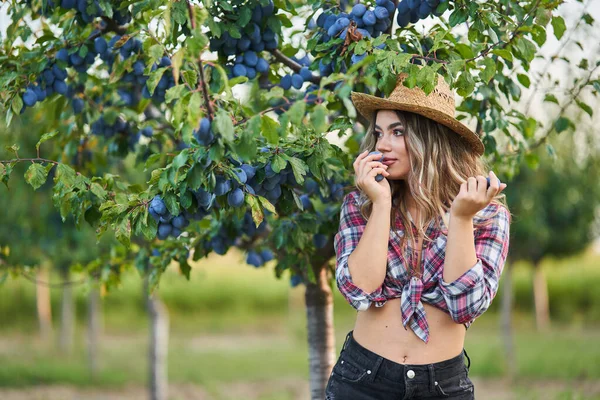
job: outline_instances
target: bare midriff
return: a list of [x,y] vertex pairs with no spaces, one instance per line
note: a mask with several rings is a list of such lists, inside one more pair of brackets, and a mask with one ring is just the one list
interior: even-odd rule
[[[423,303],[429,327],[429,340],[427,344],[415,334],[407,323],[406,330],[402,324],[400,298],[389,299],[382,307],[377,307],[373,304],[365,311],[358,311],[353,334],[354,339],[362,346],[379,355],[400,364],[428,364],[446,360],[459,355],[462,351],[466,334],[465,326],[452,320],[448,313],[426,303]],[[417,249],[422,249],[422,238],[419,238]],[[417,265],[421,265],[421,253],[419,253]]]

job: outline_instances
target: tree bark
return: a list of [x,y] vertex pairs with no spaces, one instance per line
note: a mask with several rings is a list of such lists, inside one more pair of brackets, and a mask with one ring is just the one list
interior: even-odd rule
[[49,267],[41,264],[37,272],[36,297],[37,312],[41,336],[44,341],[48,341],[51,340],[52,332],[52,324],[51,303],[50,290],[48,286],[49,278]]
[[[151,400],[167,400],[168,396],[168,375],[167,371],[168,353],[169,331],[169,317],[168,310],[156,292],[152,295],[147,296],[147,304],[150,320],[149,364],[149,388]],[[147,285],[144,290],[147,294]]]
[[[65,283],[62,288],[61,311],[61,323],[59,343],[59,347],[62,353],[66,354],[70,354],[73,346],[74,328],[74,306],[72,290],[72,285]],[[69,282],[70,274],[68,270],[62,270],[63,283],[64,282]]]
[[550,326],[549,305],[548,289],[545,274],[541,266],[539,261],[534,264],[533,279],[533,287],[535,307],[536,325],[538,331],[543,332],[548,330]]
[[309,356],[309,372],[311,400],[321,400],[325,398],[325,391],[326,385],[335,362],[335,341],[333,321],[333,294],[328,283],[327,275],[328,267],[324,265],[315,272],[317,280],[316,284],[310,283],[306,284],[305,300],[307,312],[307,325]]
[[99,370],[98,357],[99,339],[101,326],[100,299],[100,293],[99,289],[92,287],[90,290],[88,298],[88,324],[87,341],[88,363],[88,368],[92,381],[97,379]]
[[512,284],[512,269],[509,263],[506,263],[503,274],[502,302],[501,305],[501,330],[504,346],[506,372],[506,376],[510,382],[514,382],[517,370],[516,358],[514,348],[514,342],[512,328],[513,291]]

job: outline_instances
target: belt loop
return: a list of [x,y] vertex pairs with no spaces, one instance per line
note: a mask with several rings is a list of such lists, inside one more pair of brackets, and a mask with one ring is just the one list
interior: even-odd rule
[[433,364],[428,364],[429,373],[430,389],[431,393],[434,393],[435,391],[435,373],[434,369]]
[[464,350],[463,348],[464,353],[467,358],[468,361],[467,370],[470,370],[471,361],[469,356],[468,355],[465,348]]
[[366,379],[368,379],[368,381],[373,382],[375,378],[375,376],[377,376],[378,371],[383,362],[384,358],[382,356],[378,356],[376,361],[371,370],[370,376]]
[[352,333],[352,329],[351,332],[350,330],[346,336],[346,338],[341,351],[342,352],[346,349],[347,345],[348,342]]

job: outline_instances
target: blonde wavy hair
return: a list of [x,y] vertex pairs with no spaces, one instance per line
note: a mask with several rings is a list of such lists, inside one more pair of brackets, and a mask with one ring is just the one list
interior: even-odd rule
[[[462,137],[445,126],[418,114],[394,110],[405,128],[404,134],[411,167],[407,180],[390,180],[393,203],[390,219],[392,229],[396,230],[397,226],[395,222],[399,216],[404,227],[410,226],[406,204],[403,200],[405,191],[409,189],[420,211],[420,221],[415,221],[420,236],[424,236],[424,240],[431,241],[425,231],[432,219],[436,218],[436,227],[441,231],[440,218],[448,228],[449,223],[445,215],[459,191],[462,183],[466,182],[468,177],[480,175],[488,176],[490,168],[483,158],[476,155]],[[361,144],[359,153],[366,151],[376,151],[375,123],[377,110]],[[372,211],[372,202],[360,187],[356,187],[360,193],[361,200],[360,212],[367,221]],[[501,193],[492,199],[491,204],[502,205],[508,210],[505,194]],[[413,240],[412,229],[405,229],[405,235],[401,237],[401,246],[405,245],[408,239]],[[500,208],[483,221],[474,221],[474,227],[479,228],[488,224],[486,222],[496,215]]]

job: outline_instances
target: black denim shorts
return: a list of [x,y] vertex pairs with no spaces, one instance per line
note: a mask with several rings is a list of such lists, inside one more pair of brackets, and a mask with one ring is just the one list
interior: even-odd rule
[[[339,357],[334,367],[326,388],[326,400],[391,400],[414,399],[444,399],[467,400],[474,399],[474,386],[468,375],[470,364],[470,360],[465,350],[455,357],[443,361],[430,364],[400,364],[379,355],[365,348],[355,341],[351,330],[347,335]],[[468,365],[465,365],[463,354],[467,357]]]

